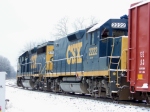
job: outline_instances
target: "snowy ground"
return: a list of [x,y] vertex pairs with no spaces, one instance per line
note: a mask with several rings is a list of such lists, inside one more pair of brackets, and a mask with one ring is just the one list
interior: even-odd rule
[[[101,101],[93,100],[78,98],[67,96],[56,95],[48,93],[44,93],[35,91],[31,91],[15,88],[6,86],[6,99],[7,99],[11,100],[8,102],[6,112],[63,112],[61,111],[66,112],[150,112],[150,108],[133,106],[129,105],[114,104],[109,102],[105,102]],[[10,83],[10,80],[9,82],[7,81],[6,83]]]

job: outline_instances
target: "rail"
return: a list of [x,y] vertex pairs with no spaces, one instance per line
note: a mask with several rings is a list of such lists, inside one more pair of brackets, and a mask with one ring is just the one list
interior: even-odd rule
[[[72,67],[71,69],[72,63],[72,59],[75,59],[76,63],[75,61],[75,72],[77,72],[78,67],[77,58],[80,58],[84,56],[82,54],[81,56],[77,56],[68,58],[66,58],[55,60],[45,62],[45,66],[44,66],[41,72],[45,71],[44,70],[45,69],[45,70],[46,75],[48,73],[45,68],[48,64],[50,69],[51,67],[53,65],[49,63],[53,63],[53,64],[56,63],[56,69],[55,67],[56,73],[57,76],[58,68],[58,62],[60,62],[60,73],[62,73],[62,64],[63,66],[62,61],[66,60],[70,60],[69,69],[70,69],[70,73],[71,75]],[[66,71],[67,71],[66,69],[66,65],[67,61],[65,61],[65,67],[64,65],[65,69],[64,71],[65,73],[66,76]],[[82,70],[83,68],[83,62],[82,63]],[[81,59],[83,60],[83,58]],[[51,66],[50,67],[50,65],[51,65]],[[53,71],[52,72],[53,74]]]
[[[22,75],[27,74],[32,75],[30,74],[34,74],[34,72],[36,72],[40,73],[40,72],[42,68],[42,64],[40,63],[29,62],[29,63],[20,64],[21,68],[20,66],[21,72],[20,74]],[[40,65],[37,67],[35,66]],[[31,67],[32,68],[29,67],[30,65]],[[27,69],[28,69],[28,70],[27,71]],[[22,73],[22,71],[23,71],[23,72]]]

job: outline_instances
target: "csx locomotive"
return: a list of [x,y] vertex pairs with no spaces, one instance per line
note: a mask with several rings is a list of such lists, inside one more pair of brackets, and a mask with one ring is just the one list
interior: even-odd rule
[[38,89],[59,92],[70,92],[75,93],[90,94],[96,97],[106,97],[124,99],[128,98],[128,94],[124,92],[128,86],[128,84],[125,79],[126,75],[127,51],[128,40],[127,36],[128,30],[128,20],[124,18],[120,19],[110,19],[104,23],[100,23],[90,27],[83,30],[80,30],[71,34],[66,37],[59,39],[55,41],[50,41],[36,47],[26,52],[19,57],[17,81],[18,85],[26,88]]
[[[149,103],[150,96],[149,79],[148,62],[143,60],[149,60],[149,30],[146,30],[150,27],[147,23],[149,19],[144,18],[150,18],[149,14],[149,10],[150,5],[149,1],[144,2],[136,3],[132,5],[129,11],[129,25],[127,16],[124,16],[119,19],[110,19],[103,23],[99,23],[82,30],[72,33],[62,38],[55,41],[49,41],[38,46],[24,53],[19,57],[18,62],[17,85],[24,88],[28,88],[57,92],[89,94],[94,97],[104,97],[111,98],[115,100],[141,100],[145,99]],[[148,10],[147,15],[145,11],[145,10]],[[142,15],[140,16],[134,16],[136,15]],[[129,34],[128,31],[128,26],[129,28]],[[144,44],[141,42],[145,42]]]

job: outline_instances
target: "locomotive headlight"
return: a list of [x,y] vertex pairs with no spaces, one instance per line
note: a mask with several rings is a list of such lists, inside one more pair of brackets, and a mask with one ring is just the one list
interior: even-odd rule
[[114,77],[116,74],[116,72],[113,72]]

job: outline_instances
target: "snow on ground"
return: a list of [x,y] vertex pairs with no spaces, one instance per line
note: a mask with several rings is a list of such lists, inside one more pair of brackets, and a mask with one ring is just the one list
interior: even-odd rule
[[16,79],[10,79],[5,81],[6,83],[4,84],[9,85],[16,85]]
[[[60,111],[67,112],[150,112],[150,108],[133,106],[129,105],[118,104],[114,104],[109,102],[105,102],[96,100],[92,100],[88,99],[78,98],[68,96],[54,95],[56,94],[38,92],[36,91],[31,91],[15,88],[6,86],[6,99],[7,99],[11,100],[8,102],[6,108],[7,106],[6,112],[62,112]],[[8,84],[8,81],[7,82]]]

